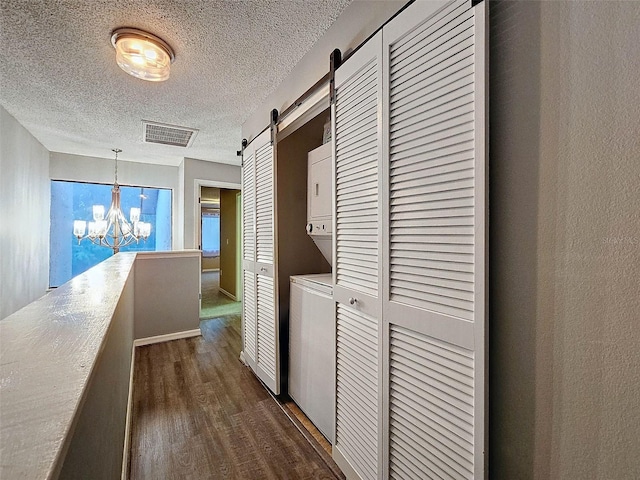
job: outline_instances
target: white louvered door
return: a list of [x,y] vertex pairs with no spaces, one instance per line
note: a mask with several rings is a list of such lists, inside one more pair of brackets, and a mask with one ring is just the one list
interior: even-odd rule
[[[257,375],[274,394],[279,394],[280,379],[279,364],[279,339],[274,261],[274,149],[272,144],[270,131],[266,130],[252,141],[246,148],[243,171],[253,168],[253,183],[247,187],[253,187],[249,195],[243,191],[244,204],[243,223],[245,230],[243,241],[248,249],[244,254],[243,273],[245,282],[243,295],[245,314],[244,336],[245,340],[245,358]],[[245,304],[252,301],[255,308]],[[247,234],[247,230],[252,228],[252,235]]]
[[257,375],[275,394],[279,394],[279,338],[275,281],[274,256],[274,148],[271,142],[271,132],[266,130],[252,142],[255,146],[256,178],[256,261],[257,323]]
[[336,428],[335,459],[349,478],[357,476],[364,480],[377,479],[381,474],[382,426],[380,421],[381,403],[380,325],[381,301],[380,297],[379,248],[381,238],[379,198],[380,184],[380,164],[382,148],[380,107],[382,98],[381,81],[381,34],[378,34],[353,55],[347,62],[336,71],[335,80],[336,96],[334,106],[335,171],[334,250],[335,266],[334,270],[337,331]]
[[256,354],[257,348],[256,343],[257,327],[256,304],[255,251],[255,157],[253,148],[248,147],[244,151],[242,173],[242,217],[243,277],[242,304],[243,312],[242,324],[243,338],[243,349],[244,359],[254,371],[256,367]]
[[470,0],[446,2],[415,2],[383,29],[385,94],[383,107],[384,127],[385,184],[383,196],[384,226],[383,315],[386,333],[385,350],[389,365],[384,377],[389,433],[384,457],[388,458],[388,477],[394,479],[485,479],[485,425],[486,371],[485,354],[487,226],[486,89],[485,43],[486,1],[472,8]]

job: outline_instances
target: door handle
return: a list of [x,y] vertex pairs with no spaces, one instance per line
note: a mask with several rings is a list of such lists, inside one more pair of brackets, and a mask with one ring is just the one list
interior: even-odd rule
[[356,298],[352,297],[350,298],[349,299],[349,303],[350,305],[354,305],[357,304],[358,300]]
[[262,272],[267,272],[267,268],[265,267],[261,267],[260,270]]

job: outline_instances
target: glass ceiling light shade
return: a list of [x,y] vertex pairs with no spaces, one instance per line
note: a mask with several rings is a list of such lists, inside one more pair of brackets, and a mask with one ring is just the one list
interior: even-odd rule
[[158,37],[147,32],[132,28],[119,28],[112,32],[111,42],[116,50],[116,61],[122,70],[133,76],[144,80],[158,82],[168,80],[170,73],[170,66],[175,57],[173,50],[168,44]]

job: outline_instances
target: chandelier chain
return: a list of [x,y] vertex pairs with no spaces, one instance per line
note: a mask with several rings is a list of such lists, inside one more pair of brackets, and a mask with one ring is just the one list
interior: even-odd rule
[[115,152],[115,184],[118,185],[118,154],[123,150],[116,148],[111,150],[114,152]]

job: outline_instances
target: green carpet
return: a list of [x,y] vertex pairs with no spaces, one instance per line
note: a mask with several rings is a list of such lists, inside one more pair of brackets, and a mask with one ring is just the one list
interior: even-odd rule
[[226,315],[241,314],[242,308],[242,303],[234,301],[219,291],[219,271],[202,272],[202,298],[200,314],[200,319],[206,319],[218,317]]
[[221,305],[213,307],[206,308],[202,308],[200,314],[200,319],[208,319],[228,315],[241,314],[242,308],[241,302],[233,302],[226,305]]

